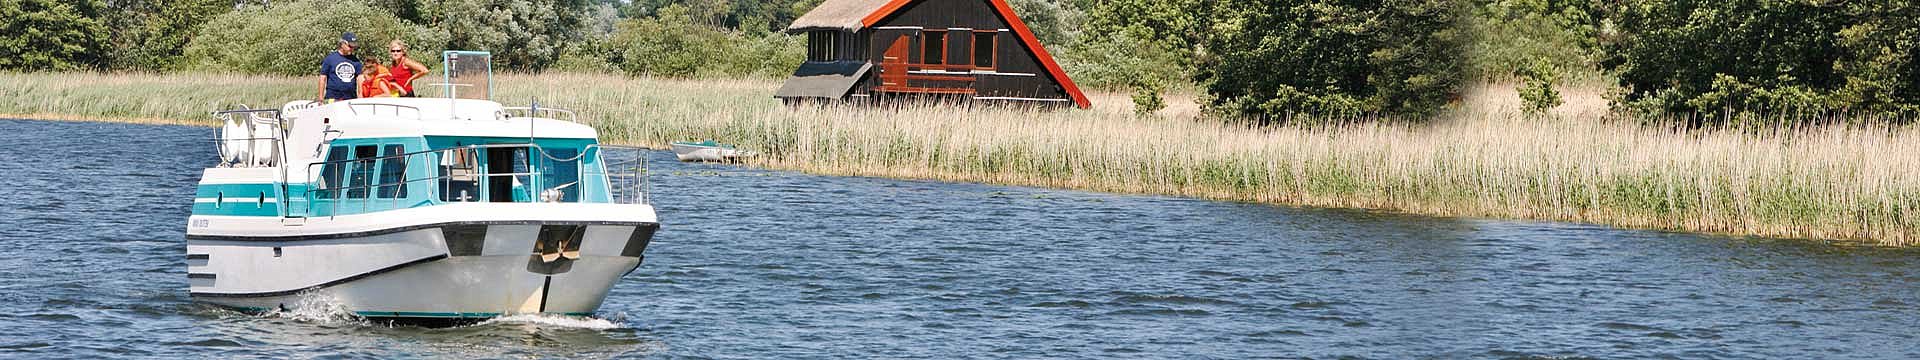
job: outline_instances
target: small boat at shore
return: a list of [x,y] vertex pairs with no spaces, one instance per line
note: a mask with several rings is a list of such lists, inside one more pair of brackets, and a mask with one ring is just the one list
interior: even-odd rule
[[215,112],[226,123],[220,136],[221,164],[203,171],[187,226],[186,266],[190,296],[197,301],[254,311],[317,306],[339,307],[365,318],[411,322],[468,321],[513,314],[592,315],[620,279],[637,268],[659,224],[645,192],[644,164],[636,149],[600,145],[594,128],[576,122],[572,112],[546,107],[507,107],[488,99],[491,79],[487,52],[444,53],[446,98],[363,98],[322,104],[300,99],[277,109],[245,109]]
[[673,152],[678,160],[684,162],[721,162],[736,161],[742,158],[753,156],[753,152],[737,150],[733,145],[720,144],[712,140],[700,142],[674,142],[670,144]]

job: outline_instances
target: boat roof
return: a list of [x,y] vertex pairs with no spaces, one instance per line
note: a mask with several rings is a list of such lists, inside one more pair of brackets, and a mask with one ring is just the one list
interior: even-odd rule
[[[489,100],[433,98],[361,98],[317,106],[293,113],[293,121],[302,122],[317,121],[327,125],[325,129],[341,131],[337,138],[373,138],[439,136],[597,139],[597,133],[592,127],[572,121],[570,112],[557,109],[532,110],[533,106],[514,109]],[[570,119],[555,119],[528,115],[564,115]]]

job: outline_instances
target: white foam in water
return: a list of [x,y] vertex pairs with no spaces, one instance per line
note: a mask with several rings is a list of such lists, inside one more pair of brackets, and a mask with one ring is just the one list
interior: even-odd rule
[[550,314],[514,314],[491,319],[476,325],[511,324],[527,324],[545,327],[553,327],[598,330],[608,330],[625,328],[624,325],[606,319]]
[[259,316],[266,317],[283,318],[303,322],[331,325],[350,324],[364,324],[365,320],[355,315],[342,303],[331,296],[315,293],[306,293],[299,296],[299,301],[285,309],[273,309]]

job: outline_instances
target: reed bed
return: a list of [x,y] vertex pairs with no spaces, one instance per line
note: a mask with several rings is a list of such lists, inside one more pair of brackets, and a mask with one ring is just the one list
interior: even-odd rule
[[[1895,246],[1919,245],[1920,157],[1911,156],[1920,137],[1912,127],[1839,125],[1770,132],[1666,129],[1609,119],[1598,87],[1567,88],[1568,102],[1548,116],[1524,116],[1511,86],[1495,84],[1476,89],[1444,119],[1420,125],[1374,122],[1312,127],[1267,127],[1197,118],[1198,106],[1177,97],[1158,116],[1135,117],[1124,94],[1094,94],[1095,109],[1054,111],[952,104],[919,104],[879,108],[856,106],[783,106],[770,98],[778,80],[667,80],[595,75],[501,75],[495,99],[510,104],[532,102],[578,110],[609,142],[658,147],[677,140],[713,139],[761,152],[752,165],[822,174],[963,181],[1169,195],[1322,207],[1360,208],[1445,216],[1520,218],[1598,223],[1627,227],[1758,236],[1829,239]],[[311,94],[311,79],[207,75],[0,74],[0,93],[22,89],[40,99],[0,96],[0,113],[120,118],[201,119],[211,108],[251,101],[266,105]]]

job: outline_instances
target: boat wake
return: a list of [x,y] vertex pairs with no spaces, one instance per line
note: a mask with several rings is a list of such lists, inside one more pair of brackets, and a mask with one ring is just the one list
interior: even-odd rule
[[508,324],[531,325],[543,328],[558,328],[600,330],[612,330],[628,328],[624,324],[612,320],[590,317],[561,315],[555,314],[514,314],[487,320],[473,326],[503,325]]
[[283,319],[323,325],[372,325],[366,319],[353,314],[351,310],[341,302],[329,296],[309,293],[301,295],[298,302],[287,308],[275,308],[259,314],[258,318]]

